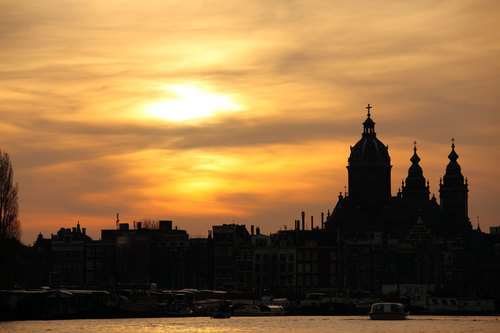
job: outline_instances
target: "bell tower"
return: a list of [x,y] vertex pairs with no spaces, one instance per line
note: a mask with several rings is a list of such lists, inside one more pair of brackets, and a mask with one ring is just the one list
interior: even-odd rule
[[440,204],[443,211],[448,217],[462,219],[468,221],[468,183],[462,174],[460,165],[456,162],[459,156],[455,151],[454,139],[452,139],[452,149],[448,157],[450,161],[446,168],[446,172],[442,180],[440,178]]
[[429,186],[428,182],[426,183],[421,166],[419,165],[420,159],[417,153],[416,140],[414,143],[414,153],[410,160],[412,163],[408,171],[408,175],[405,181],[402,186],[402,195],[404,199],[429,200]]

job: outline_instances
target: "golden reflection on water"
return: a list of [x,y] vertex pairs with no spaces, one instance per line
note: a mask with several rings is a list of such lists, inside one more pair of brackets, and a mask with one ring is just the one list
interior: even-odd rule
[[462,333],[476,332],[493,333],[500,333],[500,317],[496,316],[472,317],[428,316],[410,316],[410,320],[402,321],[371,321],[365,316],[323,316],[311,317],[296,316],[290,317],[235,317],[228,319],[211,319],[206,317],[188,318],[158,318],[71,320],[10,322],[0,323],[0,332],[18,333],[37,332],[68,333],[90,332],[101,333],[124,333],[128,332],[141,333],[176,332],[180,333],[195,332],[214,333],[237,332],[250,332],[254,333],[273,332],[302,333],[308,332],[323,333],[329,332],[352,333],[381,333],[392,332],[415,333],[441,333],[445,332]]

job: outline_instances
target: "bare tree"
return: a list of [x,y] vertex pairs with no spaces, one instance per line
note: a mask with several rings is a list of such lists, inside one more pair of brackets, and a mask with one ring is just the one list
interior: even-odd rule
[[14,183],[13,170],[8,153],[4,152],[0,149],[0,239],[13,238],[19,240],[21,235],[20,224],[18,217],[18,184]]
[[157,229],[159,228],[158,221],[153,219],[143,219],[142,224],[142,228],[147,229]]

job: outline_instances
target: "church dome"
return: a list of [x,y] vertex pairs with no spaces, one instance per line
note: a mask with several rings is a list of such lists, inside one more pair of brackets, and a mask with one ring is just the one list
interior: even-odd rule
[[347,167],[348,171],[349,197],[360,202],[368,202],[373,200],[386,199],[391,198],[390,174],[391,168],[388,147],[384,145],[381,141],[377,139],[374,129],[375,122],[371,118],[370,111],[371,107],[368,103],[367,109],[368,109],[367,119],[363,123],[364,130],[361,139],[351,149]]
[[371,107],[367,107],[368,111],[367,118],[363,124],[364,129],[363,131],[362,138],[351,148],[351,152],[348,161],[350,165],[354,164],[361,165],[372,165],[374,166],[381,165],[385,166],[390,164],[390,159],[388,151],[388,147],[384,145],[381,141],[377,139],[374,129],[375,122],[371,119],[370,110]]

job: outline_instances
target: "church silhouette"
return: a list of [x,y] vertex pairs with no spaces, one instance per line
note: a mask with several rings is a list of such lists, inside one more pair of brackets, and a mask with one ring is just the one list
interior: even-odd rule
[[363,131],[361,139],[352,147],[348,162],[348,192],[344,196],[340,193],[338,202],[326,222],[326,229],[341,232],[386,232],[396,236],[403,236],[412,228],[419,219],[437,236],[447,236],[460,235],[472,229],[468,216],[468,184],[461,171],[453,139],[445,174],[440,183],[440,205],[435,197],[429,198],[429,181],[424,178],[415,141],[407,178],[402,181],[401,187],[395,197],[391,195],[391,165],[388,147],[377,138],[375,130],[375,123],[372,119],[370,111],[372,107],[368,104],[368,111],[367,118],[363,124]]
[[391,166],[388,147],[377,138],[374,121],[370,112],[371,107],[368,103],[368,113],[363,125],[362,137],[351,149],[348,161],[348,193],[339,194],[337,203],[325,223],[325,229],[336,237],[338,279],[336,287],[344,292],[367,292],[378,295],[395,295],[413,298],[428,295],[471,297],[481,297],[498,293],[498,289],[499,273],[498,239],[497,235],[486,235],[479,229],[473,230],[468,215],[468,182],[462,173],[453,138],[445,173],[439,184],[439,204],[434,194],[430,198],[429,181],[424,178],[415,141],[408,174],[395,196],[391,195]]

